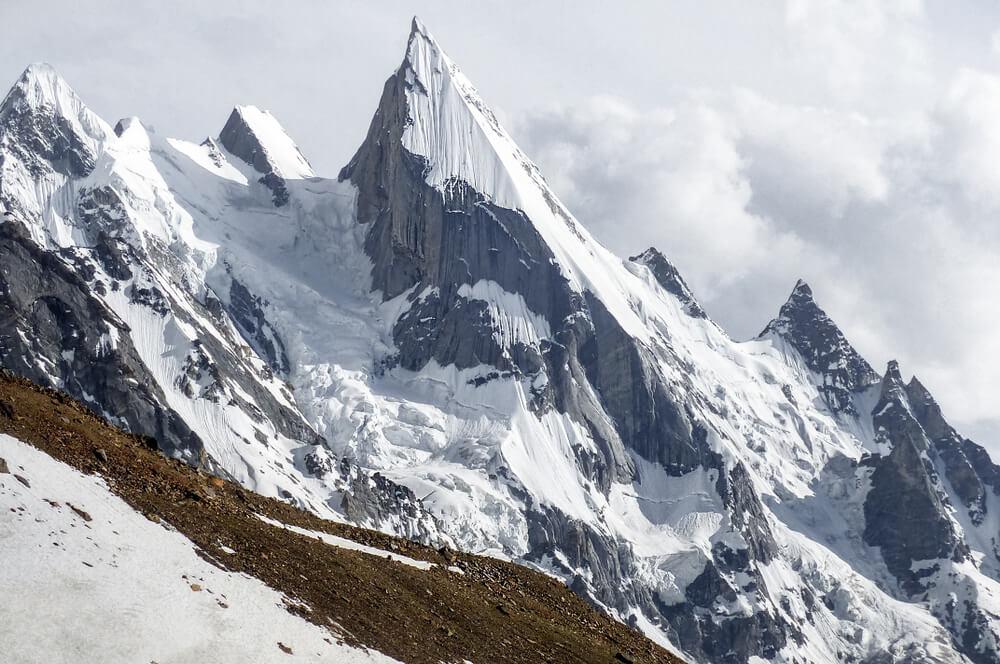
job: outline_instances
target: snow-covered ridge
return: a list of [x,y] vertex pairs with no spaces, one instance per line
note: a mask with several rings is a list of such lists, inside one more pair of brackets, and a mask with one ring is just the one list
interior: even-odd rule
[[242,105],[235,108],[233,113],[239,117],[259,143],[264,153],[264,157],[278,176],[287,179],[304,179],[316,176],[315,172],[297,146],[278,121],[270,112],[251,105]]
[[414,18],[405,58],[400,71],[405,78],[409,122],[403,134],[403,147],[427,160],[424,176],[427,183],[443,191],[455,180],[466,183],[497,206],[523,212],[531,221],[553,252],[564,275],[579,292],[590,291],[604,303],[623,327],[636,338],[648,338],[648,329],[630,301],[630,295],[642,290],[641,282],[623,266],[622,260],[600,245],[572,215],[548,186],[537,167],[514,142],[464,73],[449,57],[419,19]]
[[51,65],[44,63],[34,63],[27,67],[18,81],[0,105],[0,110],[13,103],[22,103],[33,109],[44,109],[70,122],[73,129],[80,137],[89,142],[91,148],[96,148],[99,143],[113,136],[110,126],[84,105],[81,99]]

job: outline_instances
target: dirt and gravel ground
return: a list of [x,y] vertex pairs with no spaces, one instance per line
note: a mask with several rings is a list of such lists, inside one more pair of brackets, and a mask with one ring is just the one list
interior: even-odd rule
[[[473,661],[479,663],[508,662],[680,662],[638,633],[594,610],[560,583],[533,570],[494,559],[435,549],[373,531],[323,520],[277,500],[265,498],[161,455],[152,441],[118,431],[68,396],[38,387],[8,373],[0,372],[0,432],[9,434],[86,473],[99,474],[116,494],[153,521],[167,523],[195,543],[206,559],[224,569],[251,574],[287,596],[289,610],[332,630],[331,638],[375,649],[406,662],[425,663]],[[334,546],[262,521],[258,515],[300,528],[328,533],[399,555],[437,564],[428,571],[376,555]]]

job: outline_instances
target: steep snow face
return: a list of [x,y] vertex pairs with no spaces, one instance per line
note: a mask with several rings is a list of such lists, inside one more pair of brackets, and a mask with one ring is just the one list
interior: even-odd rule
[[[430,184],[443,188],[452,178],[464,181],[498,205],[512,209],[523,209],[533,201],[526,200],[537,196],[538,185],[532,179],[538,172],[506,133],[469,80],[444,52],[419,20],[414,20],[404,63],[406,81],[409,87],[406,98],[411,121],[403,135],[403,144],[410,152],[427,158],[428,166],[425,176]],[[519,171],[528,171],[526,179],[519,178]]]
[[112,134],[111,128],[87,107],[61,76],[47,63],[36,63],[28,66],[20,78],[0,105],[1,112],[16,109],[23,111],[28,109],[64,120],[73,134],[82,140],[93,152],[97,151],[101,143],[109,138]]
[[445,191],[456,182],[463,182],[498,207],[524,212],[555,256],[563,274],[578,291],[586,290],[596,294],[633,337],[647,337],[643,323],[628,306],[628,294],[635,284],[618,258],[595,241],[549,188],[536,165],[526,156],[507,133],[468,79],[448,56],[421,22],[415,18],[401,71],[406,84],[407,124],[402,136],[403,147],[426,160],[424,176],[428,184]]
[[225,572],[201,558],[191,542],[165,525],[151,522],[109,491],[102,480],[82,474],[14,438],[0,434],[0,454],[14,474],[0,474],[0,581],[13,601],[0,602],[0,639],[8,661],[63,663],[86,661],[116,663],[209,661],[230,664],[252,661],[282,663],[290,658],[277,644],[290,648],[296,659],[309,662],[384,663],[396,661],[383,655],[338,644],[328,631],[285,610],[285,598],[253,577]]
[[[284,179],[302,179],[315,177],[315,173],[299,149],[274,116],[268,111],[252,106],[237,106],[221,135],[223,142],[231,152],[237,153],[230,145],[230,139],[234,144],[239,138],[254,144],[245,146],[247,153],[237,155],[262,173],[272,171],[278,176]],[[227,138],[228,132],[244,132],[244,136]]]

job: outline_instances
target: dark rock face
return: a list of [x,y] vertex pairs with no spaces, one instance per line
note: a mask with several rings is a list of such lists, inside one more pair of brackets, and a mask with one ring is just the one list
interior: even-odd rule
[[125,327],[112,312],[90,294],[91,287],[57,255],[40,249],[31,241],[18,223],[10,221],[0,224],[0,347],[0,365],[41,385],[62,389],[131,431],[157,437],[166,453],[182,455],[197,462],[201,456],[202,442],[175,412],[166,406],[165,398],[133,347]]
[[[548,380],[536,403],[539,408],[554,407],[589,427],[602,449],[602,459],[594,470],[602,487],[615,478],[628,481],[633,473],[623,446],[666,464],[672,473],[681,474],[699,466],[707,456],[707,443],[695,436],[691,419],[665,385],[647,352],[626,334],[598,300],[574,292],[559,269],[552,252],[523,212],[498,207],[463,182],[452,182],[442,191],[425,184],[425,161],[402,148],[402,135],[409,119],[406,97],[408,61],[387,83],[366,140],[339,176],[357,185],[359,222],[370,225],[364,246],[373,263],[373,287],[390,299],[412,288],[416,298],[426,290],[434,293],[420,300],[394,329],[400,365],[417,371],[433,358],[443,365],[472,366],[483,363],[514,374],[529,375],[543,371]],[[485,335],[484,309],[459,296],[459,288],[484,280],[495,282],[506,291],[522,296],[530,310],[544,317],[552,326],[553,340],[536,348],[520,347],[502,348]]]
[[662,606],[661,611],[669,619],[671,639],[686,652],[701,653],[704,661],[726,664],[742,664],[754,655],[772,660],[788,642],[788,634],[793,628],[780,618],[764,612],[759,612],[746,616],[720,618],[712,614],[718,602],[732,601],[737,598],[736,587],[720,573],[714,563],[707,562],[704,570],[690,585],[685,593],[686,601],[675,605]]
[[232,154],[251,166],[261,174],[266,174],[272,171],[273,167],[270,162],[263,146],[244,118],[238,107],[231,113],[219,136],[219,142]]
[[882,396],[873,414],[874,425],[880,439],[892,448],[887,456],[874,455],[863,460],[861,465],[872,467],[871,488],[864,505],[865,523],[864,539],[870,545],[880,547],[887,566],[908,593],[916,594],[925,588],[922,580],[931,570],[916,573],[912,569],[914,562],[941,559],[963,560],[969,553],[949,519],[936,474],[928,455],[931,446],[919,424],[910,414],[905,388],[896,363],[891,363],[882,384]]
[[219,136],[219,142],[232,154],[251,166],[263,176],[258,181],[272,191],[274,206],[281,207],[288,203],[289,195],[285,181],[276,170],[270,160],[264,147],[242,114],[240,108],[236,108],[232,112]]
[[[728,473],[708,442],[708,433],[685,406],[684,398],[662,375],[652,352],[625,332],[600,300],[587,293],[575,292],[561,272],[553,253],[524,212],[499,207],[464,182],[451,181],[439,190],[425,183],[426,161],[402,148],[402,135],[409,121],[406,87],[421,83],[407,74],[411,66],[406,60],[388,81],[366,139],[339,177],[356,185],[358,220],[368,226],[364,250],[372,260],[372,287],[388,299],[410,291],[411,305],[392,330],[398,354],[388,363],[417,371],[431,361],[464,368],[486,365],[496,368],[495,376],[542,377],[531,404],[539,413],[554,408],[587,428],[597,445],[597,453],[576,450],[578,468],[604,492],[615,482],[632,482],[636,473],[628,451],[662,464],[670,475],[681,475],[702,467],[719,469],[719,490],[750,547],[737,552],[720,547],[711,563],[730,579],[742,573],[757,578],[756,565],[774,556],[774,540],[744,468]],[[751,654],[774,653],[786,639],[787,627],[765,611],[731,621],[706,608],[703,619],[686,626],[692,606],[661,607],[648,589],[633,583],[634,556],[627,547],[556,510],[536,507],[528,512],[529,560],[551,560],[554,550],[563,554],[572,569],[588,569],[589,579],[575,578],[571,584],[577,592],[598,602],[625,610],[637,606],[687,634],[695,652],[736,652],[731,661],[745,661]],[[486,307],[462,289],[485,280],[523,298],[528,309],[549,322],[552,337],[535,344],[497,342]],[[691,297],[687,304],[691,315],[704,315]],[[678,276],[663,287],[676,290],[684,282]]]
[[505,348],[493,336],[493,322],[487,304],[480,300],[470,299],[456,293],[445,294],[434,292],[414,302],[407,312],[395,323],[393,334],[400,350],[399,361],[404,368],[417,371],[433,359],[444,365],[453,364],[460,368],[470,368],[484,364],[496,367],[502,375],[531,376],[542,368],[543,361],[539,349],[522,342],[517,342]]
[[529,559],[543,561],[547,558],[557,561],[556,552],[563,553],[569,566],[563,566],[563,573],[574,575],[576,569],[584,568],[591,572],[591,577],[586,580],[575,575],[571,581],[574,591],[592,601],[626,610],[631,606],[641,605],[651,601],[651,593],[633,583],[632,578],[634,563],[628,546],[617,542],[584,523],[566,516],[558,511],[544,507],[527,513],[529,523]]
[[818,387],[832,412],[858,415],[852,399],[854,393],[878,382],[879,377],[869,364],[850,344],[838,327],[815,302],[810,288],[804,281],[799,281],[787,301],[780,310],[779,317],[771,321],[760,336],[772,333],[785,339],[800,353],[810,369],[823,377],[823,383]]
[[650,269],[660,285],[667,291],[675,296],[683,305],[688,315],[698,318],[707,318],[707,314],[698,302],[675,266],[660,253],[656,248],[651,247],[642,253],[629,259],[629,260],[646,266]]
[[1000,467],[991,461],[985,449],[970,440],[961,437],[945,419],[938,404],[924,386],[915,377],[905,386],[911,411],[921,426],[943,464],[945,475],[961,502],[967,510],[971,522],[978,527],[983,521],[987,513],[987,487],[992,485],[994,493],[1000,492],[1000,483],[996,482],[1000,474]]
[[347,517],[357,523],[370,523],[376,527],[383,527],[390,524],[401,524],[408,537],[426,543],[433,543],[432,536],[426,525],[433,522],[414,493],[408,488],[391,481],[378,473],[369,475],[362,472],[348,460],[341,460],[339,471],[348,488],[343,494],[341,507]]
[[254,348],[269,364],[275,371],[286,374],[289,370],[289,362],[282,340],[267,320],[263,310],[265,303],[257,296],[253,294],[236,279],[232,279],[229,292],[230,298],[229,312],[239,327],[243,337],[252,344]]
[[748,542],[753,559],[767,565],[776,556],[777,548],[765,510],[752,484],[750,476],[742,463],[737,463],[728,474],[720,473],[716,486],[717,491],[728,509],[734,524]]
[[34,76],[47,74],[29,68],[0,105],[0,134],[3,138],[4,148],[23,162],[33,176],[42,174],[50,168],[60,174],[72,177],[81,177],[90,173],[94,168],[96,156],[90,146],[75,132],[68,119],[51,106],[30,101],[26,89],[32,85]]

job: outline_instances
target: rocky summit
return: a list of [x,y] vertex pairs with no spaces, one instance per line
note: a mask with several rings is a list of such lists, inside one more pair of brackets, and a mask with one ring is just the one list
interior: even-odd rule
[[[355,155],[335,177],[318,175],[273,114],[241,105],[213,138],[191,141],[160,136],[134,117],[111,125],[95,115],[54,70],[31,65],[0,106],[0,366],[43,387],[60,390],[190,469],[300,509],[314,531],[323,520],[351,523],[439,549],[504,558],[556,578],[597,609],[690,663],[1000,662],[1000,471],[982,447],[955,431],[927,389],[892,362],[881,376],[855,349],[803,281],[755,340],[736,341],[711,320],[661,246],[624,261],[601,245],[563,203],[427,28],[414,19],[399,67],[390,75]],[[339,616],[330,629],[407,661],[448,661],[466,648],[426,650],[363,637],[371,625]],[[644,640],[627,652],[595,640],[594,652],[631,661],[669,657]],[[496,603],[502,616],[513,611],[514,588]],[[296,595],[313,597],[310,584],[296,580]],[[577,661],[538,645],[551,661]]]

